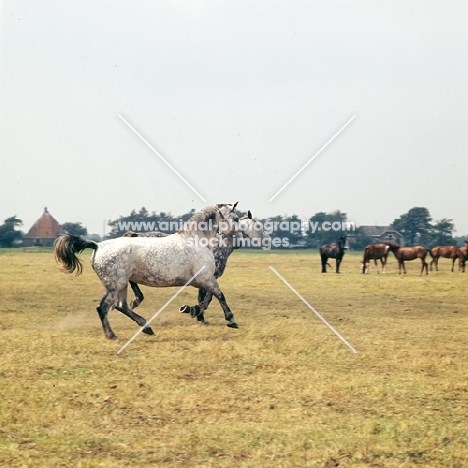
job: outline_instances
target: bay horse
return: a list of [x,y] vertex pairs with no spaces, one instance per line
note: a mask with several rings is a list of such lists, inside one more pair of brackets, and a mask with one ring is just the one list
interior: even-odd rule
[[[80,236],[67,234],[59,237],[55,243],[55,257],[65,273],[75,273],[79,275],[82,271],[82,264],[76,254],[87,248],[94,249],[91,259],[91,265],[105,288],[105,292],[97,309],[106,339],[117,339],[109,324],[107,317],[108,311],[115,308],[132,319],[140,326],[147,324],[146,320],[134,312],[127,304],[127,288],[129,281],[153,287],[165,287],[182,286],[192,279],[190,286],[204,289],[217,298],[223,311],[228,327],[238,329],[238,325],[229,307],[214,275],[215,269],[215,261],[213,253],[207,245],[218,235],[220,222],[224,219],[237,222],[239,218],[233,209],[224,217],[217,206],[207,206],[190,218],[177,233],[163,237],[121,237],[97,243]],[[150,326],[146,326],[142,332],[151,335],[155,334]],[[205,299],[200,306],[200,314],[206,309],[207,305]]]
[[421,260],[422,264],[420,275],[420,277],[425,269],[427,276],[428,274],[428,265],[425,259],[428,253],[432,256],[430,249],[421,246],[407,247],[402,246],[394,243],[386,243],[389,247],[390,251],[394,253],[399,265],[399,275],[403,269],[404,274],[406,274],[406,270],[404,262],[414,260],[418,258]]
[[464,247],[460,247],[459,249],[461,254],[459,258],[459,271],[463,272],[464,274],[465,270],[466,261],[468,257],[468,241],[464,240],[465,243]]
[[382,273],[385,273],[386,269],[386,265],[390,247],[385,244],[370,244],[365,247],[363,254],[363,258],[361,262],[361,272],[364,274],[369,272],[369,268],[370,260],[374,259],[375,266],[377,270],[377,273],[379,273],[379,269],[377,265],[377,260],[380,260],[382,267]]
[[345,253],[345,247],[346,237],[341,237],[336,243],[335,245],[325,244],[320,248],[321,264],[322,268],[321,273],[327,273],[326,268],[329,258],[336,259],[336,273],[339,273],[340,264]]
[[[248,239],[253,245],[263,246],[265,242],[270,240],[270,236],[265,232],[257,219],[252,217],[250,210],[243,217],[239,219],[239,230],[231,231],[226,234],[220,234],[219,242],[212,248],[215,261],[215,271],[214,275],[217,279],[222,276],[227,265],[227,261],[232,252],[244,245],[243,239]],[[213,295],[202,288],[198,293],[198,305],[192,306],[184,305],[179,308],[180,313],[190,313],[191,317],[196,317],[198,321],[208,326],[208,323],[204,317],[204,313],[200,311],[200,306],[203,300],[207,301],[207,308],[211,300]],[[131,305],[132,309],[138,307],[144,299],[144,297],[137,283],[130,281],[130,285],[135,295]],[[130,231],[123,236],[132,237],[166,237],[168,234],[156,231],[143,233],[137,233]]]
[[431,249],[432,256],[433,258],[430,264],[430,270],[432,271],[434,264],[437,272],[438,270],[438,262],[440,257],[452,259],[452,267],[451,271],[454,272],[454,266],[457,259],[463,258],[463,254],[461,250],[456,246],[437,246]]

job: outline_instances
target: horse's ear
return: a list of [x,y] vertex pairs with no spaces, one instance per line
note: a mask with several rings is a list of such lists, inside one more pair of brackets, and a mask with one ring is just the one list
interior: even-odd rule
[[247,217],[248,215],[248,219],[252,219],[252,215],[250,210],[248,210]]

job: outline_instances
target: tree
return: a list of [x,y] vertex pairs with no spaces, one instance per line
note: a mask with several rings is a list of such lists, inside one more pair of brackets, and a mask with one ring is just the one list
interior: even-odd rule
[[349,234],[345,227],[347,220],[347,215],[339,210],[328,213],[322,212],[318,212],[309,219],[309,224],[306,237],[308,246],[311,247],[317,248],[324,244],[335,243],[340,238]]
[[12,247],[16,241],[20,240],[23,236],[22,232],[15,228],[23,225],[22,220],[18,219],[15,215],[4,221],[4,224],[0,226],[0,247]]
[[455,227],[452,219],[443,218],[443,219],[436,221],[436,222],[432,229],[432,234],[431,239],[430,246],[445,245],[455,245],[455,240],[453,237]]
[[62,224],[62,228],[68,233],[74,235],[83,236],[87,235],[87,228],[83,226],[81,222],[67,222]]
[[173,217],[170,213],[162,212],[158,213],[154,211],[150,213],[148,211],[144,206],[138,211],[132,210],[129,216],[120,216],[118,220],[109,221],[108,225],[112,228],[110,232],[107,236],[108,239],[118,237],[122,235],[129,230],[133,230],[138,232],[145,231],[161,231],[170,234],[175,232],[180,228],[182,223],[186,221],[195,214],[195,210],[193,209],[189,212],[179,217]]
[[368,245],[376,242],[374,238],[369,236],[365,234],[363,228],[361,227],[357,227],[353,234],[354,240],[351,245],[352,249],[363,249]]
[[412,245],[425,242],[429,239],[432,231],[431,221],[431,217],[427,208],[423,207],[415,207],[410,209],[407,213],[394,220],[391,226],[403,235],[407,244]]

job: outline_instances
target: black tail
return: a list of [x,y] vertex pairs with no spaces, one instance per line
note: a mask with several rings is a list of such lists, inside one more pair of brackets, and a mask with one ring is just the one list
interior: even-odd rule
[[95,242],[76,235],[66,234],[57,238],[54,244],[55,248],[55,260],[62,265],[62,271],[70,274],[76,271],[76,277],[82,273],[82,263],[75,254],[82,252],[85,248],[90,248],[94,250],[98,249],[98,244]]
[[432,249],[426,249],[428,253],[429,253],[432,258],[433,262],[435,259],[435,257],[432,252]]

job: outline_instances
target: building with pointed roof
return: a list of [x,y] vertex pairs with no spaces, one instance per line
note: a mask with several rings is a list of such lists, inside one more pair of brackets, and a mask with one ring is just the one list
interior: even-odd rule
[[64,234],[64,230],[55,218],[48,212],[46,207],[42,216],[34,224],[28,232],[23,238],[23,246],[40,246],[47,247],[52,246],[56,238],[62,234]]
[[390,226],[360,226],[365,235],[373,238],[376,243],[382,243],[389,242],[400,243],[404,240],[402,234]]

